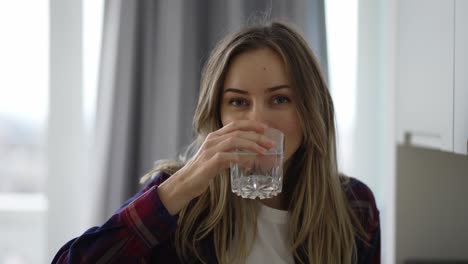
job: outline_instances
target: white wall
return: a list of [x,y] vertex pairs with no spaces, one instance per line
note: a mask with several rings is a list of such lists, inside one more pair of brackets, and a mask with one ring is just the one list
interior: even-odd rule
[[346,174],[358,178],[367,184],[374,193],[380,213],[382,240],[382,263],[393,264],[395,260],[395,129],[395,58],[396,0],[376,0],[349,1],[327,0],[326,4],[330,83],[333,98],[336,108],[338,135],[339,169]]
[[87,189],[83,183],[83,178],[86,177],[85,170],[85,136],[83,110],[82,35],[82,1],[70,0],[50,0],[50,86],[49,109],[48,154],[48,167],[47,194],[49,203],[47,223],[48,239],[48,256],[50,260],[62,245],[72,238],[83,232],[86,224],[83,219],[86,215],[86,207],[79,201],[87,196]]
[[47,259],[50,261],[60,247],[73,238],[80,235],[90,227],[96,225],[99,183],[92,172],[91,163],[95,157],[92,151],[95,128],[96,93],[97,89],[103,18],[103,0],[50,0],[50,80],[49,105],[48,160],[47,197],[48,201],[47,224]]

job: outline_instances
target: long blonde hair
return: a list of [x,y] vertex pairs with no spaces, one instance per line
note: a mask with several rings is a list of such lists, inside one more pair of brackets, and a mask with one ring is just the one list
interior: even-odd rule
[[[151,172],[163,170],[171,174],[177,171],[196,151],[209,133],[221,128],[220,109],[220,100],[225,75],[233,58],[240,53],[262,48],[270,48],[282,57],[291,80],[291,84],[297,94],[297,109],[303,133],[303,142],[292,158],[286,174],[283,190],[289,203],[289,242],[291,253],[296,261],[302,263],[351,263],[356,261],[356,238],[365,236],[362,228],[346,199],[337,169],[333,102],[316,58],[302,36],[290,26],[283,23],[275,22],[265,25],[251,26],[226,37],[215,47],[203,69],[199,99],[193,120],[193,124],[197,137],[191,146],[189,154],[178,162],[164,162]],[[249,246],[245,233],[246,225],[256,226],[256,214],[254,201],[239,198],[230,191],[230,181],[227,170],[222,172],[211,182],[207,191],[193,200],[179,212],[178,227],[175,236],[177,253],[181,259],[187,261],[196,258],[202,262],[206,263],[199,242],[206,239],[212,240],[218,262],[229,263],[236,259],[245,260],[248,254]]]

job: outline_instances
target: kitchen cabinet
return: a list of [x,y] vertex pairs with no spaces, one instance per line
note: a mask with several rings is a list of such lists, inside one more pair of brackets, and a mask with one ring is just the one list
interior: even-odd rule
[[399,0],[397,14],[397,44],[396,72],[397,76],[396,113],[397,140],[400,144],[404,143],[463,154],[467,154],[468,128],[468,74],[468,0]]

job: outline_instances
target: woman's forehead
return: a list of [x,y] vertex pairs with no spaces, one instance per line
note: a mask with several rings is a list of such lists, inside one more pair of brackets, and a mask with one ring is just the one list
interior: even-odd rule
[[251,91],[256,90],[269,91],[276,87],[281,86],[284,88],[290,88],[290,82],[285,65],[280,55],[268,48],[263,48],[238,54],[231,62],[226,74],[223,86],[223,90],[230,89],[230,88]]

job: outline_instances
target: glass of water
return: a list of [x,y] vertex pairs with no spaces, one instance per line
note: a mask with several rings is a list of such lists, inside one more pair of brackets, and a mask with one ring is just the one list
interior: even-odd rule
[[263,134],[275,142],[275,146],[264,154],[253,153],[241,150],[237,150],[234,152],[238,155],[239,161],[238,163],[231,163],[230,167],[231,187],[232,191],[241,197],[253,199],[257,198],[261,199],[270,198],[276,195],[282,191],[283,169],[283,160],[284,134],[279,130],[272,128],[268,128]]

